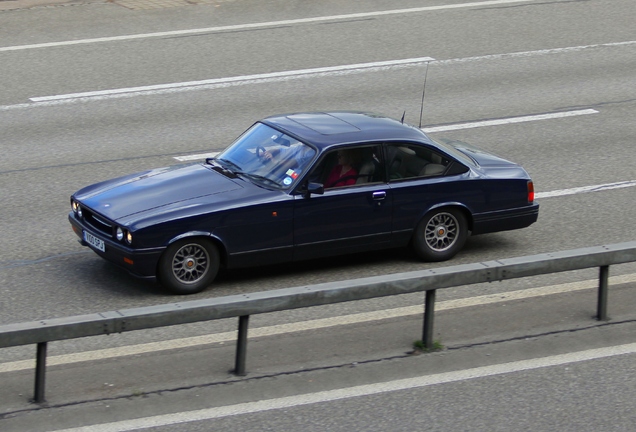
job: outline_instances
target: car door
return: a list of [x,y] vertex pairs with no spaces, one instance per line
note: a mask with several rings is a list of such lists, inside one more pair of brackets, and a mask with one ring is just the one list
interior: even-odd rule
[[[387,247],[391,238],[392,195],[385,180],[385,170],[382,160],[381,145],[347,148],[358,152],[360,159],[356,161],[355,174],[347,176],[347,181],[325,189],[323,194],[297,195],[294,204],[294,259],[306,259]],[[314,182],[324,185],[336,165],[335,160],[337,149],[325,155],[310,174]]]

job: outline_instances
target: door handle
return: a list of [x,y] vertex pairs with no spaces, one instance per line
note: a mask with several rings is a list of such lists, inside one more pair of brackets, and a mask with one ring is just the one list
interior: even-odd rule
[[374,198],[372,199],[378,201],[380,200],[384,200],[386,197],[386,192],[384,191],[379,191],[377,192],[373,192],[372,197]]

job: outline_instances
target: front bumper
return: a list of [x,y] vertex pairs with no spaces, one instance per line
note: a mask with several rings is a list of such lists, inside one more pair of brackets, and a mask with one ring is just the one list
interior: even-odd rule
[[[161,255],[166,247],[149,248],[143,249],[134,249],[126,246],[114,240],[95,230],[77,218],[73,212],[70,212],[68,217],[74,232],[79,238],[80,244],[88,247],[104,259],[126,270],[135,276],[143,278],[152,278],[156,277],[156,273],[157,265]],[[105,251],[98,250],[90,245],[84,240],[83,233],[85,230],[94,236],[104,241],[105,247]]]

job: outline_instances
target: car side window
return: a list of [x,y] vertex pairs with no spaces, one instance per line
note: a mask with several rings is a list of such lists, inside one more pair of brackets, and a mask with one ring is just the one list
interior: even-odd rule
[[442,176],[446,174],[452,161],[446,156],[428,147],[424,146],[404,143],[387,144],[387,158],[388,172],[390,181],[396,181],[401,179]]
[[325,189],[330,189],[348,187],[370,183],[384,182],[384,166],[382,162],[382,156],[381,145],[367,146],[356,147],[354,146],[343,147],[335,150],[329,151],[317,165],[310,175],[311,181],[323,184]]

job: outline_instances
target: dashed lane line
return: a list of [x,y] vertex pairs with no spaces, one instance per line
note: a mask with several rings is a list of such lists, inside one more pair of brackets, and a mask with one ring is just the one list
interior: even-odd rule
[[204,80],[183,82],[124,88],[95,91],[29,98],[33,102],[50,102],[75,99],[100,98],[106,98],[123,94],[137,95],[142,94],[158,94],[174,92],[182,89],[217,88],[233,85],[249,83],[258,83],[278,81],[283,81],[300,77],[317,77],[383,70],[416,66],[435,60],[430,57],[413,58],[392,60],[335,66],[275,72]]
[[[475,122],[471,122],[425,128],[421,129],[427,133],[433,133],[472,128],[503,125],[534,121],[554,119],[600,113],[596,110],[592,109],[582,109],[573,111],[505,118]],[[623,181],[603,184],[593,185],[536,193],[535,199],[543,199],[585,193],[606,191],[636,186],[636,180]],[[220,152],[209,152],[189,155],[179,156],[173,158],[179,161],[184,162],[204,159],[210,157],[215,157]]]
[[11,105],[0,105],[0,111],[5,111],[49,107],[75,103],[89,102],[119,98],[129,98],[148,95],[168,94],[189,91],[214,89],[255,84],[262,84],[300,79],[322,78],[328,76],[337,76],[418,67],[425,63],[436,65],[443,65],[479,61],[501,60],[515,58],[522,58],[576,52],[593,49],[636,45],[636,41],[615,42],[521,52],[505,53],[471,57],[440,60],[425,57],[347,65],[276,72],[260,74],[219,78],[205,80],[173,83],[114,89],[47,96],[31,97],[29,103],[22,103]]
[[426,63],[433,65],[449,65],[460,63],[501,60],[519,58],[526,58],[557,54],[564,54],[583,51],[592,49],[618,47],[634,45],[636,41],[616,42],[546,49],[530,51],[494,54],[470,57],[441,60],[424,57],[383,61],[357,64],[274,72],[259,74],[218,78],[205,80],[162,84],[125,88],[36,97],[29,98],[40,106],[52,106],[62,103],[69,103],[101,100],[125,97],[126,98],[148,95],[156,95],[198,90],[207,90],[255,84],[262,84],[302,79],[320,78],[330,76],[337,76],[418,67]]
[[592,109],[582,109],[580,110],[540,114],[534,115],[520,116],[497,119],[446,125],[434,127],[422,128],[423,132],[430,133],[443,132],[481,127],[498,126],[504,125],[554,119],[558,119],[576,116],[595,114],[599,113],[599,111]]
[[584,193],[605,191],[636,186],[636,180],[631,180],[629,181],[624,181],[604,184],[587,186],[544,192],[539,192],[535,194],[535,199],[542,199]]
[[[569,117],[593,114],[597,114],[600,112],[591,108],[571,111],[511,117],[474,122],[470,122],[431,127],[421,128],[426,133],[432,133],[449,131],[473,128],[513,124],[536,121],[565,118]],[[210,157],[215,157],[220,152],[210,152],[197,154],[178,156],[173,158],[182,162],[196,160],[201,160]]]

